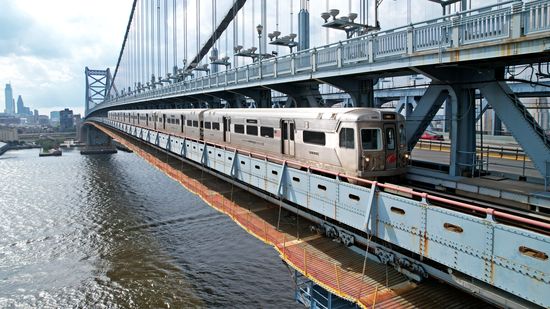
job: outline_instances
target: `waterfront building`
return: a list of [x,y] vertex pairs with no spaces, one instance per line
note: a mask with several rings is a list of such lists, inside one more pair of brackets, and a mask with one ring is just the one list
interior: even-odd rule
[[17,129],[13,127],[1,126],[0,127],[0,141],[7,142],[18,141],[19,139]]
[[7,83],[5,89],[5,113],[8,114],[12,115],[15,114],[15,105],[13,97],[13,93],[12,89],[11,84]]
[[64,132],[68,131],[72,131],[74,130],[74,126],[73,111],[68,109],[69,108],[66,108],[58,113],[60,113],[60,131]]
[[52,126],[59,126],[60,120],[60,111],[53,111],[51,112],[50,113],[50,122]]

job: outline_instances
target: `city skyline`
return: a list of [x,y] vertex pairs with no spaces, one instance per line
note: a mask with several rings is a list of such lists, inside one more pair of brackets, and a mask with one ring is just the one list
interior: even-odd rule
[[11,82],[5,85],[4,94],[5,92],[4,101],[4,107],[5,105],[4,113],[10,115],[29,116],[33,116],[34,114],[30,107],[25,105],[21,94],[19,93],[16,101],[13,94],[13,88]]

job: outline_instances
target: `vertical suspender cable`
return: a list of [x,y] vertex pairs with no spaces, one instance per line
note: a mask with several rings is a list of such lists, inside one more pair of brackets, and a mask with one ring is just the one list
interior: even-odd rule
[[187,50],[188,45],[187,36],[187,29],[188,11],[187,0],[182,0],[184,1],[183,6],[184,13],[183,18],[183,31],[184,39],[183,37],[184,49],[184,62],[185,60],[184,70],[187,63],[187,55],[188,57]]
[[[328,26],[325,30],[325,42],[326,40],[325,44],[328,45],[329,43],[329,30]],[[329,12],[329,0],[326,0],[326,8],[325,12]]]
[[177,74],[177,26],[176,22],[177,18],[177,11],[176,0],[173,0],[173,12],[172,10],[173,18],[173,68],[173,75]]
[[140,79],[139,77],[141,84],[145,80],[144,75],[144,63],[142,63],[144,58],[144,27],[143,18],[144,14],[143,10],[144,6],[144,0],[141,0],[140,11]]
[[148,81],[150,77],[150,73],[149,60],[150,53],[149,49],[150,43],[150,37],[149,33],[150,29],[149,22],[149,7],[147,4],[147,0],[143,0],[145,4],[145,8],[146,12],[145,17],[146,21],[145,26],[145,47],[146,55],[145,60],[146,68],[145,77],[144,81]]
[[157,0],[157,79],[160,80],[161,78],[161,68],[162,64],[161,49],[161,21],[160,23],[161,15],[161,7],[160,9],[161,0]]
[[156,60],[155,51],[155,25],[154,21],[155,11],[155,0],[151,0],[151,26],[150,30],[151,36],[150,46],[151,56],[151,78],[153,83],[157,82],[156,81],[154,77],[155,77],[155,58]]
[[[196,0],[196,9],[197,13],[196,18],[196,32],[197,36],[196,37],[196,54],[199,55],[200,51],[200,8],[200,1],[198,0]],[[198,66],[198,62],[196,65]]]
[[245,14],[245,10],[244,8],[240,11],[242,12],[241,17],[242,20],[241,25],[241,33],[243,44],[242,43],[243,48],[246,47],[246,40],[245,31],[246,21]]
[[[233,48],[234,48],[238,45],[238,23],[239,25],[238,18],[238,13],[235,9],[235,4],[236,0],[233,0]],[[238,68],[238,58],[239,57],[235,56],[236,53],[235,48],[234,50],[234,54],[233,60],[235,69],[237,66]]]
[[167,0],[164,0],[164,42],[165,66],[165,70],[164,75],[166,76],[167,75],[169,71],[168,58],[169,58],[168,51],[169,48],[168,43],[168,19],[167,14],[168,8],[168,4]]
[[291,0],[290,18],[290,24],[291,30],[290,28],[290,33],[294,33],[294,0]]

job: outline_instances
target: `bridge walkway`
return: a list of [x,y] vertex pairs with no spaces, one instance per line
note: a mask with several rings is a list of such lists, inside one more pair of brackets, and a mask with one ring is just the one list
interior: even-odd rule
[[101,130],[127,147],[154,166],[199,196],[212,207],[230,217],[245,230],[259,239],[275,248],[280,254],[283,260],[311,280],[332,293],[355,303],[363,308],[394,308],[398,307],[447,308],[467,305],[471,307],[488,307],[489,305],[470,295],[444,284],[429,280],[416,284],[390,266],[365,259],[364,248],[353,250],[336,241],[322,236],[310,228],[315,223],[284,209],[253,194],[245,188],[240,188],[207,173],[170,155],[162,150],[149,146],[142,142],[129,138],[118,132],[96,125]]

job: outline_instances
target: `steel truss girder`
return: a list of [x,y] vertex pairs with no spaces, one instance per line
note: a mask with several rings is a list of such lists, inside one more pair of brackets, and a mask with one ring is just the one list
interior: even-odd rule
[[318,79],[323,82],[331,85],[349,94],[353,102],[355,107],[375,107],[374,97],[374,93],[373,88],[377,81],[377,79],[358,79],[350,77],[343,77],[338,76],[334,77],[329,77]]
[[271,92],[269,89],[261,88],[250,88],[248,89],[238,89],[230,91],[236,95],[245,96],[250,98],[256,103],[256,107],[263,108],[267,108],[271,107]]
[[535,166],[542,176],[547,178],[549,176],[550,162],[550,139],[544,133],[544,131],[505,82],[497,81],[479,83],[478,86],[481,92],[486,98],[499,118],[506,126],[513,136],[533,162]]
[[433,118],[441,107],[443,103],[453,91],[451,87],[443,85],[431,84],[421,98],[416,107],[407,118],[406,125],[407,144],[409,149],[413,149],[422,134],[429,125]]
[[283,93],[288,96],[286,107],[292,107],[293,100],[297,108],[298,107],[319,107],[322,100],[322,97],[319,90],[319,85],[316,83],[298,83],[294,84],[276,84],[265,86],[269,88],[276,91]]

